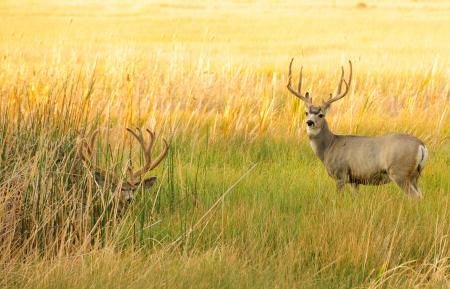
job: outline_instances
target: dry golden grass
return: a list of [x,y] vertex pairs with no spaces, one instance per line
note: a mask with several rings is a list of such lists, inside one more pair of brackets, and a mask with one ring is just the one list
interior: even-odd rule
[[[182,2],[160,3],[148,2],[132,5],[115,2],[69,6],[61,4],[32,5],[24,12],[19,12],[22,6],[4,4],[0,34],[4,87],[10,90],[21,81],[44,99],[49,87],[61,83],[68,73],[74,75],[81,73],[88,83],[94,70],[101,82],[94,92],[95,101],[108,102],[107,109],[111,116],[119,119],[130,117],[132,98],[146,97],[142,104],[144,116],[165,113],[173,116],[198,119],[193,131],[199,123],[221,119],[231,132],[236,133],[270,130],[270,135],[291,134],[298,131],[298,120],[288,111],[297,110],[284,104],[295,102],[284,89],[286,67],[291,56],[297,57],[297,62],[305,66],[306,89],[311,90],[318,101],[335,88],[339,66],[349,59],[354,60],[356,76],[352,94],[334,108],[333,125],[343,125],[342,133],[354,132],[366,123],[376,122],[376,130],[396,130],[400,124],[409,123],[407,130],[427,131],[427,137],[442,137],[448,115],[449,43],[445,39],[450,33],[449,7],[416,3],[400,1],[387,7],[382,3],[362,11],[353,7],[354,2],[348,1],[338,7],[323,1],[322,5],[270,2],[262,4],[250,2],[244,4],[211,2],[200,2],[187,5]],[[427,121],[416,122],[411,126],[411,119],[418,117]]]
[[[450,132],[449,106],[450,96],[450,5],[444,1],[304,1],[196,1],[192,2],[118,1],[76,2],[0,2],[0,274],[3,287],[39,288],[186,287],[421,288],[445,288],[449,286]],[[326,172],[311,152],[304,133],[303,106],[286,91],[287,64],[295,56],[297,66],[304,65],[304,86],[318,102],[336,88],[340,65],[351,59],[354,64],[354,80],[350,94],[334,106],[327,117],[334,132],[373,135],[396,131],[412,133],[425,141],[430,149],[430,159],[422,180],[426,198],[417,204],[407,199],[393,186],[363,189],[359,196],[336,195]],[[89,177],[75,156],[76,133],[95,127],[101,128],[100,149],[111,143],[110,153],[102,156],[103,165],[122,167],[121,156],[130,154],[138,162],[138,152],[123,129],[129,126],[151,127],[171,140],[171,152],[164,166],[156,171],[161,180],[157,192],[144,192],[123,219],[115,219],[115,208],[104,205],[112,196],[89,186]]]

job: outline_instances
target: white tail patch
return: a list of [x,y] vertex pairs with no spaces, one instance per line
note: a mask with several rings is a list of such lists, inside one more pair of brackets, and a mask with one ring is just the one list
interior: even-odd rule
[[428,152],[427,148],[423,145],[420,145],[418,149],[417,158],[417,167],[420,173],[424,167],[428,158]]

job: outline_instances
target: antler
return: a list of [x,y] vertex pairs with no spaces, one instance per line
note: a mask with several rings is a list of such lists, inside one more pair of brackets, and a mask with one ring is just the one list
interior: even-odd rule
[[128,172],[130,180],[130,183],[134,184],[137,178],[139,178],[147,172],[152,170],[158,166],[167,154],[168,150],[168,146],[167,142],[163,137],[163,142],[164,146],[159,156],[153,161],[151,155],[154,142],[155,138],[155,134],[151,130],[147,129],[146,130],[149,136],[149,140],[146,145],[142,131],[138,128],[135,130],[128,128],[127,129],[137,140],[142,148],[144,152],[144,156],[145,162],[144,166],[140,169],[134,172],[131,165],[128,166]]
[[290,92],[299,98],[303,101],[308,104],[311,104],[311,99],[308,92],[304,95],[303,96],[301,92],[302,80],[302,74],[303,66],[301,67],[300,72],[299,78],[298,89],[297,91],[294,90],[292,86],[292,66],[294,59],[295,58],[292,58],[290,63],[289,68],[288,83],[287,87]]
[[79,155],[82,157],[84,163],[93,168],[98,173],[104,176],[106,175],[105,171],[99,168],[94,165],[92,160],[96,158],[93,155],[95,142],[97,136],[99,132],[98,128],[97,130],[93,131],[89,138],[89,142],[86,138],[83,137],[79,139],[78,148],[77,150]]
[[[322,104],[325,106],[329,106],[332,103],[344,97],[348,92],[351,83],[352,77],[352,63],[349,59],[349,65],[350,69],[348,83],[344,78],[344,69],[342,65],[341,68],[341,77],[339,82],[338,89],[335,96],[334,96],[330,94],[330,98]],[[345,90],[342,94],[341,92],[343,82],[345,85]]]

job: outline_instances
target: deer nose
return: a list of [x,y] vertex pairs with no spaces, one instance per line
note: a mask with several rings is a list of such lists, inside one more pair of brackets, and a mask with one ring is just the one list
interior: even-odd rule
[[315,123],[313,121],[309,120],[305,123],[310,127]]

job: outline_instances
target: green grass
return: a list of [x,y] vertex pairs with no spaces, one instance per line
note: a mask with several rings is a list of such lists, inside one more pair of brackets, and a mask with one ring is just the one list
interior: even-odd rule
[[[183,99],[184,91],[204,83],[198,79],[179,89],[175,96],[186,101],[172,111],[162,109],[171,105],[170,99],[158,98],[154,102],[133,89],[133,85],[149,85],[144,81],[131,84],[116,84],[102,71],[95,76],[97,84],[91,92],[92,72],[80,71],[81,79],[69,74],[63,82],[53,77],[37,76],[36,83],[57,83],[49,88],[21,86],[21,82],[5,76],[11,84],[2,90],[0,125],[0,211],[1,285],[7,288],[61,288],[65,287],[108,288],[117,286],[132,288],[151,287],[186,288],[235,287],[368,288],[446,288],[449,278],[449,231],[450,152],[445,95],[435,92],[433,104],[427,107],[409,102],[410,98],[405,98],[397,105],[404,108],[395,117],[389,118],[377,110],[366,110],[362,97],[353,108],[338,107],[332,111],[330,126],[337,132],[355,131],[360,134],[377,134],[393,131],[406,131],[421,136],[429,146],[430,158],[420,182],[425,198],[419,202],[409,199],[395,186],[363,187],[358,194],[335,192],[334,183],[312,151],[305,137],[301,109],[296,102],[286,100],[279,82],[276,87],[280,95],[253,86],[253,82],[268,82],[266,77],[250,73],[237,74],[250,82],[237,90],[245,92],[242,100],[226,98],[218,102],[219,91],[212,91],[215,98],[198,104],[192,97]],[[118,194],[114,186],[102,190],[93,185],[91,176],[75,153],[79,131],[98,126],[102,129],[98,144],[101,165],[117,168],[130,155],[138,163],[136,147],[123,132],[123,126],[148,125],[158,119],[158,133],[170,139],[170,153],[163,165],[153,173],[159,177],[158,188],[141,192],[124,216],[118,217]],[[442,120],[429,130],[426,123],[416,123],[413,118],[420,114]],[[265,117],[261,113],[271,95],[277,103]],[[110,87],[130,93],[116,100]],[[444,87],[440,76],[432,79],[436,90]],[[184,73],[172,75],[175,84],[184,77]],[[261,102],[250,97],[262,91]],[[220,82],[224,75],[217,74]]]
[[[361,188],[359,193],[337,194],[332,180],[309,146],[303,131],[301,112],[297,102],[281,101],[264,117],[256,112],[262,111],[271,92],[263,90],[262,103],[251,103],[254,90],[242,88],[247,94],[244,101],[233,100],[216,119],[210,113],[222,109],[223,103],[211,101],[192,106],[190,98],[179,108],[169,114],[148,111],[141,105],[144,95],[131,92],[130,86],[118,86],[131,94],[125,99],[105,98],[114,82],[101,72],[96,76],[99,83],[91,93],[91,70],[82,73],[82,81],[69,75],[64,83],[50,77],[57,85],[47,88],[23,88],[18,81],[4,88],[0,122],[0,158],[1,285],[6,288],[109,288],[117,286],[131,288],[153,287],[184,288],[236,287],[365,288],[446,288],[449,278],[449,234],[450,148],[446,134],[449,130],[443,96],[435,93],[435,103],[422,113],[443,121],[432,130],[426,130],[426,124],[413,123],[411,118],[422,112],[421,105],[407,106],[389,121],[379,117],[375,111],[366,111],[360,99],[354,112],[348,110],[341,116],[333,109],[330,124],[336,132],[352,130],[360,134],[378,134],[390,131],[408,131],[425,138],[431,157],[420,181],[425,198],[419,202],[409,199],[394,185]],[[118,195],[113,186],[102,191],[92,184],[92,178],[75,153],[79,131],[96,126],[102,128],[98,144],[101,165],[120,168],[121,160],[131,154],[137,163],[138,152],[122,131],[123,126],[140,123],[147,125],[156,115],[161,122],[159,133],[170,139],[170,153],[163,165],[153,173],[159,177],[158,188],[141,192],[124,216],[118,217]],[[258,119],[267,119],[269,129],[265,130]],[[185,74],[172,75],[177,83]],[[252,81],[267,78],[251,74]],[[348,120],[357,126],[348,128]],[[34,81],[44,83],[44,77]]]
[[[89,250],[71,247],[70,242],[60,245],[63,233],[73,232],[57,221],[61,219],[51,217],[55,211],[62,217],[69,212],[76,199],[72,195],[61,199],[62,187],[67,195],[86,191],[85,183],[69,185],[71,181],[51,182],[54,171],[46,166],[56,159],[58,149],[70,151],[71,138],[48,137],[58,132],[37,129],[33,139],[26,134],[8,134],[8,141],[22,141],[14,152],[21,154],[21,149],[40,139],[51,152],[40,158],[43,148],[38,147],[32,154],[38,161],[22,164],[32,170],[24,176],[29,180],[29,193],[43,191],[37,188],[49,188],[52,194],[41,194],[54,199],[33,200],[42,206],[53,206],[52,212],[32,206],[27,224],[36,229],[36,235],[22,232],[22,238],[32,240],[32,244],[21,244],[29,252],[20,258],[3,259],[3,272],[2,285],[8,288],[140,288],[144,287],[191,288],[260,288],[287,287],[316,288],[375,288],[379,285],[394,288],[410,288],[414,284],[430,288],[446,288],[449,276],[449,201],[450,181],[448,177],[449,149],[447,145],[431,147],[429,164],[420,182],[426,198],[418,202],[407,198],[396,186],[364,187],[355,196],[349,190],[342,194],[336,194],[333,182],[306,142],[290,139],[281,141],[265,138],[250,143],[237,139],[211,142],[206,135],[200,140],[183,141],[172,139],[171,154],[160,172],[160,191],[142,192],[121,223],[114,222],[111,216],[104,220],[104,226],[95,237]],[[67,161],[55,165],[57,169],[67,168],[77,160],[69,156]],[[233,187],[224,198],[220,197],[247,172],[246,176]],[[46,226],[44,222],[50,220],[53,226]],[[8,182],[4,177],[2,191]]]
[[[366,9],[356,1],[195,1],[191,5],[179,0],[168,3],[161,1],[50,1],[0,2],[0,288],[409,288],[450,288],[450,186],[449,41],[449,5],[444,1],[365,1]],[[410,200],[393,184],[377,187],[362,187],[356,195],[349,190],[337,195],[334,183],[309,146],[305,133],[303,105],[286,90],[287,70],[290,58],[295,57],[296,72],[304,65],[304,87],[317,103],[336,88],[340,65],[353,61],[354,77],[350,94],[333,106],[327,118],[334,133],[376,135],[392,132],[407,132],[426,142],[430,156],[420,181],[424,200]],[[170,141],[169,156],[153,173],[159,177],[158,187],[140,193],[123,216],[120,212],[117,188],[112,184],[100,190],[75,152],[79,134],[99,127],[99,164],[119,174],[129,156],[136,165],[143,158],[124,127],[150,128]]]

